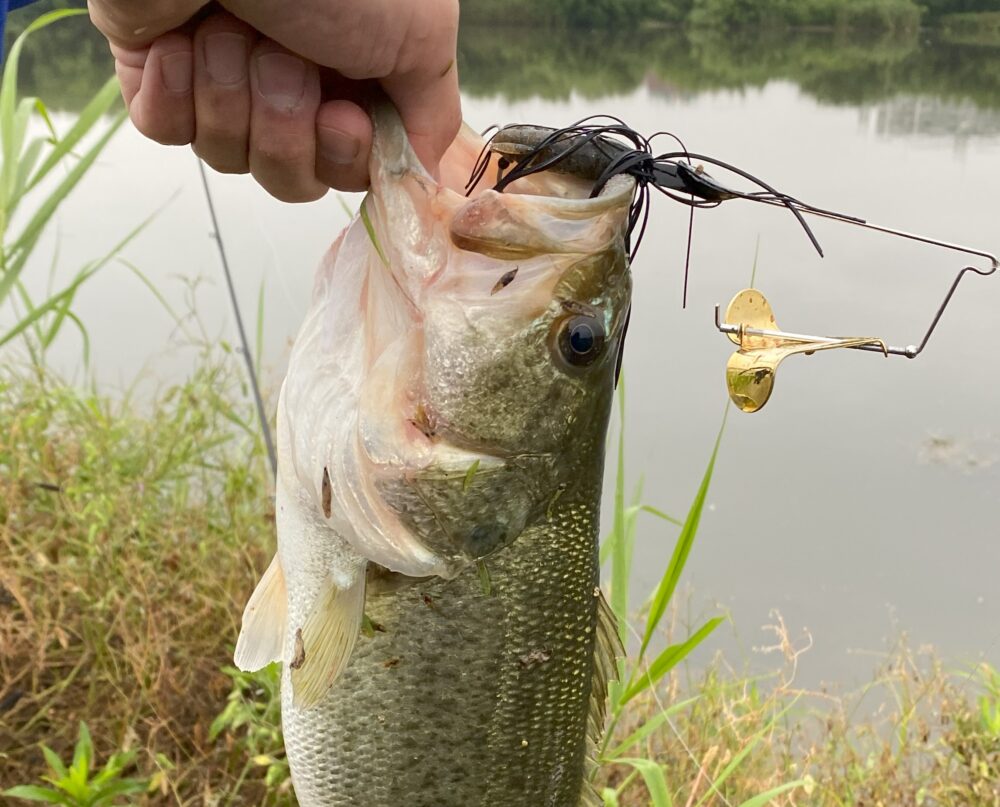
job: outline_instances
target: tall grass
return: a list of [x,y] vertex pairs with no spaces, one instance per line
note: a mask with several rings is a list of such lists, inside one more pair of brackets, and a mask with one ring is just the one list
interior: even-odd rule
[[[671,716],[691,703],[663,705],[655,694],[660,683],[696,648],[704,642],[724,619],[713,616],[680,642],[670,644],[649,660],[648,655],[655,637],[661,634],[663,619],[669,611],[688,558],[694,545],[729,412],[727,405],[709,460],[685,519],[680,521],[640,501],[641,489],[628,506],[625,500],[625,384],[619,384],[619,426],[612,530],[601,545],[601,559],[610,564],[610,601],[617,619],[620,639],[626,647],[630,640],[630,586],[637,520],[643,512],[679,528],[672,554],[659,583],[645,600],[636,634],[639,644],[637,652],[619,660],[618,681],[610,684],[610,722],[596,762],[605,769],[624,766],[632,770],[613,787],[604,787],[602,794],[606,807],[618,807],[621,795],[640,777],[653,807],[672,807],[677,794],[686,791],[693,794],[700,784],[667,781],[664,765],[640,752],[646,740],[671,726]],[[771,729],[768,723],[735,753],[726,766],[707,780],[702,798],[694,804],[698,807],[710,800]],[[808,784],[806,779],[794,779],[743,800],[741,807],[768,804],[777,796]],[[624,721],[634,725],[623,739],[617,730]],[[643,715],[639,720],[634,717],[636,710]],[[656,703],[658,708],[650,710],[649,703]],[[781,715],[773,715],[771,724]]]
[[[0,348],[19,337],[26,337],[33,359],[38,363],[66,324],[73,324],[82,338],[84,363],[89,359],[89,341],[85,324],[73,313],[72,306],[80,287],[111,260],[138,232],[142,225],[126,235],[105,254],[79,267],[62,288],[51,290],[44,299],[33,299],[21,276],[41,237],[61,205],[84,177],[127,116],[123,109],[106,118],[119,96],[116,78],[109,78],[84,107],[66,132],[59,135],[43,101],[34,97],[18,98],[18,63],[25,41],[34,33],[66,17],[87,13],[83,10],[62,10],[46,13],[31,23],[15,41],[5,62],[0,91],[0,285],[0,306],[15,312],[13,323],[0,324]],[[43,134],[32,134],[33,125],[43,127]]]

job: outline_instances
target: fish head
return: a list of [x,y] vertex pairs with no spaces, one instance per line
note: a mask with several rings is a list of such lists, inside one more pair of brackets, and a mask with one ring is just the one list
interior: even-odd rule
[[[338,424],[323,431],[337,435],[327,454],[336,524],[362,555],[403,574],[449,574],[506,546],[547,514],[554,500],[585,481],[588,491],[599,490],[605,433],[630,297],[630,279],[625,239],[634,180],[615,176],[595,198],[589,198],[591,183],[551,171],[513,182],[503,193],[488,189],[466,197],[462,187],[473,168],[483,140],[465,130],[445,158],[440,180],[430,177],[413,154],[394,110],[377,113],[371,190],[358,221],[349,229],[336,261],[326,289],[340,286],[345,295],[361,294],[351,332],[329,346],[342,354],[330,370],[350,379],[335,402]],[[331,296],[321,320],[345,301]]]

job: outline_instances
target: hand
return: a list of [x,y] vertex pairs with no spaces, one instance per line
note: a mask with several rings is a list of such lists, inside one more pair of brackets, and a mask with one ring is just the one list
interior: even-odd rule
[[373,127],[362,105],[383,91],[398,108],[417,154],[432,172],[460,126],[461,115],[455,62],[459,0],[296,0],[287,4],[266,0],[88,0],[91,19],[109,40],[125,102],[136,129],[162,144],[189,145],[212,167],[224,173],[250,173],[270,193],[283,201],[312,201],[332,187],[347,191],[366,189]]

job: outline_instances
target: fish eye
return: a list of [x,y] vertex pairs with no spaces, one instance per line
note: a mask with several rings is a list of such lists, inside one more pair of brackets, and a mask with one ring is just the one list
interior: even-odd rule
[[558,320],[555,327],[556,345],[560,357],[567,363],[575,367],[586,367],[592,364],[602,355],[606,337],[603,323],[596,317],[584,314],[574,314]]

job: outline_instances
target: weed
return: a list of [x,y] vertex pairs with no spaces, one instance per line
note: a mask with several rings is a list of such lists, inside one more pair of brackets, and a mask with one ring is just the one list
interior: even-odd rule
[[71,763],[67,767],[55,752],[43,744],[41,747],[49,768],[48,775],[43,777],[52,787],[24,785],[8,789],[3,795],[34,801],[64,805],[68,807],[108,807],[124,796],[146,792],[150,781],[124,777],[123,773],[133,765],[137,751],[122,751],[112,754],[101,770],[92,775],[94,764],[94,751],[90,734],[85,722],[80,722],[78,736]]
[[[126,117],[123,109],[106,121],[105,117],[119,97],[117,80],[112,76],[84,107],[66,134],[58,135],[44,103],[36,97],[17,98],[18,61],[26,39],[38,30],[66,17],[86,12],[82,10],[58,10],[40,16],[19,35],[7,56],[0,85],[0,284],[0,306],[9,305],[18,315],[13,325],[0,328],[0,347],[19,337],[28,337],[28,346],[36,363],[40,363],[45,352],[68,322],[76,326],[82,338],[84,363],[89,359],[89,340],[85,325],[71,310],[78,289],[107,263],[142,229],[142,224],[101,257],[82,266],[63,289],[51,292],[42,302],[33,298],[20,276],[57,209],[86,174]],[[10,229],[27,198],[31,199],[34,207],[16,232]],[[96,137],[78,157],[74,151],[96,132]],[[46,133],[30,136],[32,123],[43,125]],[[69,166],[60,180],[50,176],[54,169]]]

